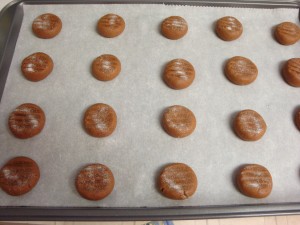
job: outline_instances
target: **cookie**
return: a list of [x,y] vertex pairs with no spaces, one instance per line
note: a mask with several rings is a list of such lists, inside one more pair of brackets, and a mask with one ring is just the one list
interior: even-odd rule
[[190,197],[195,193],[197,188],[197,184],[198,184],[196,175],[192,169],[192,168],[185,164],[181,163],[174,163],[164,167],[159,176],[158,181],[158,187],[162,194],[166,197],[176,200],[182,200],[186,199]]
[[34,104],[30,103],[26,103],[19,106],[10,114],[8,122],[9,128],[15,137],[22,139],[25,139],[30,138],[38,134],[43,130],[45,123],[46,118],[44,113],[42,109],[38,106]]
[[76,188],[78,192],[82,197],[86,199],[95,201],[103,199],[109,195],[113,190],[115,181],[114,182],[114,178],[113,174],[109,168],[104,165],[100,164],[90,164],[81,170],[77,176],[75,183]]
[[300,58],[292,58],[287,61],[284,66],[282,72],[283,77],[288,84],[295,87],[300,87]]
[[176,40],[182,38],[188,31],[188,25],[184,18],[183,18],[179,16],[172,16],[167,18],[162,22],[161,27],[161,31],[162,35],[169,39],[174,40]]
[[225,66],[225,70],[224,71],[227,78],[233,83],[237,85],[247,85],[253,82],[254,82],[257,77],[258,73],[258,70],[256,66],[250,59],[243,57],[239,56],[235,56],[228,60]]
[[45,13],[47,14],[43,14],[34,19],[33,23],[32,24],[32,30],[35,35],[40,38],[47,39],[53,38],[54,37],[59,34],[62,28],[62,22],[59,17],[55,15],[50,13]]
[[237,39],[242,35],[243,31],[243,27],[239,20],[234,17],[228,16],[220,18],[216,23],[215,30],[215,31],[218,37],[223,40],[226,41],[232,41]]
[[37,52],[26,57],[22,62],[21,69],[24,76],[27,79],[34,82],[39,81],[44,79],[52,72],[54,64],[50,56],[46,54],[41,52]]
[[118,58],[113,55],[107,54],[105,54],[98,57],[93,61],[92,66],[92,73],[96,79],[97,79],[101,81],[108,81],[114,79],[120,73],[121,69],[121,64]]
[[291,45],[296,43],[300,38],[300,29],[296,24],[289,22],[284,22],[276,26],[274,35],[275,35],[276,40],[281,44],[284,45]]
[[300,107],[296,112],[294,118],[295,124],[299,131],[300,131]]
[[265,133],[267,128],[267,126],[264,120],[261,115],[256,112],[257,111],[247,109],[247,110],[240,111],[237,115],[234,120],[234,128],[235,132],[242,140],[249,141],[256,141],[260,139]]
[[121,16],[114,14],[107,14],[99,19],[97,26],[98,32],[101,36],[108,38],[112,38],[118,36],[124,31],[125,27],[125,22]]
[[168,86],[173,89],[177,90],[186,88],[191,85],[195,77],[195,72],[194,68],[191,63],[183,59],[174,59],[167,64],[164,70],[163,79]]
[[84,126],[87,133],[92,136],[97,137],[105,137],[111,135],[115,129],[117,124],[117,116],[113,108],[106,104],[101,103],[97,103],[89,107],[86,111],[84,117]]
[[187,136],[189,135],[195,130],[196,126],[196,119],[192,111],[191,111],[187,108],[183,106],[178,105],[174,105],[167,108],[164,112],[162,118],[162,125],[164,129],[170,136],[178,138],[182,138]]
[[15,157],[7,162],[0,170],[0,188],[8,194],[13,196],[17,196],[22,195],[29,192],[35,187],[39,180],[40,176],[40,171],[38,166],[36,162],[30,158],[24,157]]
[[250,164],[242,167],[239,171],[237,175],[236,180],[237,185],[240,192],[247,196],[254,198],[264,198],[268,196],[271,192],[272,190],[272,178],[270,172],[264,167],[260,165],[254,164]]

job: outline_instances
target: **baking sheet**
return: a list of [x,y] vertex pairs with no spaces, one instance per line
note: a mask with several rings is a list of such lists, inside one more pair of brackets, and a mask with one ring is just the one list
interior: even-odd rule
[[[299,104],[299,89],[288,86],[282,79],[278,70],[284,61],[293,57],[299,57],[299,43],[292,46],[282,46],[273,40],[271,31],[276,24],[285,21],[297,22],[298,9],[256,9],[149,5],[24,5],[24,18],[0,107],[0,166],[13,157],[21,155],[32,157],[40,165],[41,179],[32,192],[20,197],[7,196],[2,190],[0,206],[82,206],[129,207],[197,206],[216,205],[251,204],[300,201],[299,160],[299,133],[293,124],[292,115],[293,111]],[[174,162],[183,162],[191,166],[198,176],[198,190],[192,198],[184,201],[173,201],[162,196],[156,189],[156,177],[162,166]],[[103,201],[93,202],[80,198],[75,189],[74,180],[77,173],[84,165],[96,162],[102,163],[110,167],[114,174],[116,182],[114,192]],[[258,200],[245,197],[236,190],[232,182],[234,170],[244,163],[258,163],[268,168],[272,175],[274,186],[271,194],[268,198]],[[44,109],[47,119],[45,128],[41,134],[29,140],[19,140],[12,136],[7,127],[7,120],[10,112],[16,107],[24,102],[31,102],[39,105]],[[114,108],[118,116],[117,130],[109,137],[101,139],[93,138],[86,134],[82,127],[82,117],[87,107],[98,102],[107,103]],[[193,111],[197,119],[197,127],[193,134],[183,139],[176,139],[167,135],[160,126],[160,115],[165,108],[175,104],[184,105]],[[265,136],[258,142],[244,142],[237,138],[231,128],[230,123],[233,116],[237,111],[248,108],[255,110],[263,116],[268,126]],[[196,78],[189,88],[178,91],[168,88],[161,79],[162,71],[165,64],[175,58],[184,58],[192,63],[196,71]],[[259,70],[259,76],[253,84],[243,87],[234,85],[227,80],[223,74],[222,69],[226,60],[235,55],[245,56],[255,62]],[[24,57],[36,51],[45,52],[51,56],[55,64],[52,74],[46,79],[36,84],[23,79],[20,69],[20,65]],[[94,58],[104,53],[117,55],[123,65],[121,73],[115,80],[108,82],[99,82],[90,73],[90,65]],[[48,12],[53,12],[63,20],[63,29],[56,38],[47,40],[36,38],[31,32],[31,23],[36,16]],[[213,31],[214,22],[219,18],[227,15],[236,16],[244,25],[244,32],[241,38],[232,42],[224,42],[217,38]],[[112,39],[105,39],[96,33],[96,24],[99,18],[108,13],[120,14],[126,22],[125,32],[120,36]],[[189,32],[184,38],[176,41],[169,40],[160,35],[159,26],[162,20],[171,15],[183,16],[189,24]]]

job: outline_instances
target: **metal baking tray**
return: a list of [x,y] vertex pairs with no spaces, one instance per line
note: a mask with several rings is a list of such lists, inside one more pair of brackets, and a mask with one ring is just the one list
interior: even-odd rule
[[[90,207],[0,207],[0,220],[57,220],[96,221],[100,220],[104,221],[109,220],[157,220],[196,219],[219,218],[238,217],[259,216],[300,214],[300,202],[297,203],[281,203],[263,204],[215,206],[179,207],[150,208],[146,207],[138,208],[112,208]],[[7,5],[0,13],[0,102],[3,93],[7,77],[23,18],[23,6],[26,4],[118,4],[174,4],[185,5],[208,6],[239,7],[264,8],[300,8],[300,1],[231,1],[221,0],[217,1],[213,0],[209,1],[193,0],[134,0],[130,1],[114,0],[90,0],[86,1],[74,0],[16,0]]]

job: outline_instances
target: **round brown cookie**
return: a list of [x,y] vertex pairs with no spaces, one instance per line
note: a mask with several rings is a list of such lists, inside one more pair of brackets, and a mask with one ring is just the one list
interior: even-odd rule
[[0,170],[0,188],[8,194],[13,196],[17,196],[22,195],[32,190],[38,182],[40,177],[40,173],[39,168],[35,161],[29,158],[25,157],[15,157],[7,162]]
[[98,31],[101,36],[108,38],[112,38],[118,36],[124,31],[125,27],[125,23],[123,19],[123,18],[118,15],[114,14],[107,14],[99,19],[97,26]]
[[300,29],[296,24],[289,22],[284,22],[276,26],[275,31],[275,37],[278,42],[283,45],[291,45],[296,43],[300,38]]
[[300,132],[300,107],[296,112],[294,118],[295,124],[296,126],[299,130]]
[[235,118],[234,123],[234,129],[236,133],[242,140],[249,141],[254,141],[258,140],[265,134],[267,127],[267,126],[264,120],[261,115],[256,112],[257,111],[247,109],[247,110],[240,111]]
[[81,170],[77,176],[75,183],[76,187],[77,190],[82,197],[87,199],[90,200],[94,200],[94,201],[103,199],[109,195],[112,191],[114,187],[114,178],[113,174],[109,168],[104,165],[100,164],[90,164]]
[[162,125],[164,129],[170,136],[178,138],[182,138],[187,136],[191,134],[194,130],[196,127],[196,119],[192,111],[191,111],[187,108],[183,106],[178,105],[174,105],[169,107],[164,111],[162,119]]
[[171,199],[178,200],[183,200],[188,198],[192,196],[195,192],[197,188],[197,179],[196,175],[192,169],[188,165],[181,163],[174,163],[165,167],[161,172],[158,181],[158,187],[160,191],[161,191],[163,195]]
[[120,73],[121,69],[121,64],[118,58],[113,55],[107,54],[105,54],[98,57],[93,61],[92,66],[92,72],[95,78],[102,81],[108,81],[114,79]]
[[247,85],[251,83],[256,79],[258,74],[258,70],[256,66],[250,59],[243,57],[239,56],[235,56],[235,57],[230,58],[227,62],[225,66],[225,71],[224,71],[227,78],[233,83],[237,85]]
[[62,23],[59,17],[55,15],[50,13],[45,13],[47,14],[43,14],[34,19],[34,20],[32,24],[32,28],[33,32],[37,37],[45,39],[49,39],[54,37],[58,34],[59,34],[62,28]]
[[241,35],[243,31],[243,27],[239,20],[234,17],[228,16],[224,17],[223,17],[218,20],[217,20],[215,29],[217,36],[221,39],[225,41],[232,41],[238,39]]
[[184,18],[177,16],[172,16],[167,18],[162,22],[161,27],[161,33],[167,38],[172,40],[176,40],[181,38],[187,33],[188,29],[188,25]]
[[283,77],[288,84],[295,87],[300,87],[300,58],[292,58],[287,61],[284,66],[282,72]]
[[44,113],[42,109],[38,106],[34,104],[28,103],[26,103],[19,106],[10,114],[8,123],[11,131],[15,137],[23,139],[30,138],[40,133],[44,127],[46,118]]
[[167,64],[164,71],[163,78],[165,82],[170,88],[177,89],[182,89],[186,88],[191,85],[195,77],[195,71],[191,63],[183,59],[174,59]]
[[239,171],[236,178],[237,185],[241,193],[242,193],[247,196],[254,198],[262,198],[266,197],[271,193],[272,187],[272,179],[271,175],[268,170],[264,167],[260,165],[254,164],[250,164],[242,167]]
[[89,107],[86,111],[84,117],[84,127],[88,134],[95,137],[104,137],[108,136],[112,134],[116,127],[117,123],[117,116],[113,108],[106,104],[101,103],[97,103]]
[[21,68],[22,72],[25,77],[26,78],[31,81],[39,81],[44,79],[52,72],[54,64],[50,56],[46,54],[41,52],[37,52],[26,57],[22,62]]

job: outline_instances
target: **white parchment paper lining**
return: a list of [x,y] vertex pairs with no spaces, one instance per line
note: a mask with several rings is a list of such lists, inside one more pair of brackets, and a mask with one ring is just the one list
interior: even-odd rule
[[[0,206],[98,206],[111,207],[224,205],[281,202],[300,202],[299,160],[300,156],[300,133],[294,125],[292,117],[294,109],[299,105],[299,89],[291,87],[284,82],[280,74],[280,68],[285,60],[294,57],[299,57],[300,43],[290,46],[279,45],[272,37],[272,30],[279,22],[288,21],[298,23],[298,9],[257,9],[151,5],[24,5],[24,18],[0,107],[0,166],[13,157],[22,155],[33,158],[40,166],[41,178],[37,186],[28,194],[18,197],[9,196],[2,191],[0,193]],[[162,196],[156,189],[156,177],[162,166],[173,162],[182,162],[192,166],[198,178],[198,189],[193,197],[184,201],[173,201]],[[115,177],[115,188],[111,195],[102,201],[92,202],[81,198],[75,189],[74,180],[77,173],[83,166],[96,162],[102,163],[110,167]],[[237,191],[233,183],[233,172],[241,165],[248,163],[258,163],[268,168],[272,175],[274,186],[271,194],[268,198],[258,200],[245,197]],[[21,140],[13,137],[7,126],[8,115],[16,106],[27,102],[38,104],[45,111],[47,119],[45,128],[40,135],[28,140]],[[118,117],[117,129],[110,137],[99,139],[88,136],[82,127],[82,116],[87,107],[98,102],[107,103],[115,109]],[[183,139],[176,139],[167,135],[160,126],[160,116],[164,108],[175,104],[184,105],[193,111],[197,119],[197,128],[193,134]],[[236,137],[231,128],[231,121],[234,114],[242,109],[254,109],[263,116],[268,126],[265,136],[258,142],[245,142]],[[196,71],[196,77],[192,85],[184,90],[176,91],[167,87],[161,78],[163,68],[166,63],[175,58],[184,58],[193,64]],[[223,74],[224,61],[236,55],[247,57],[257,64],[259,76],[253,84],[246,86],[236,86],[229,82]],[[20,66],[23,59],[30,54],[41,51],[49,54],[56,64],[51,75],[43,81],[35,83],[25,80],[21,73]],[[109,82],[100,82],[90,74],[90,65],[94,58],[104,53],[116,55],[122,63],[122,73],[114,80]],[[63,22],[63,29],[57,37],[47,40],[39,39],[32,34],[31,25],[34,18],[45,12],[52,12],[59,16]],[[213,33],[214,23],[218,18],[228,15],[236,17],[243,23],[244,31],[240,39],[232,42],[224,42]],[[176,41],[167,40],[158,32],[161,21],[172,14],[184,17],[190,26],[186,37]],[[107,39],[100,36],[96,31],[96,25],[99,18],[108,13],[120,14],[126,22],[125,32],[117,38]]]

